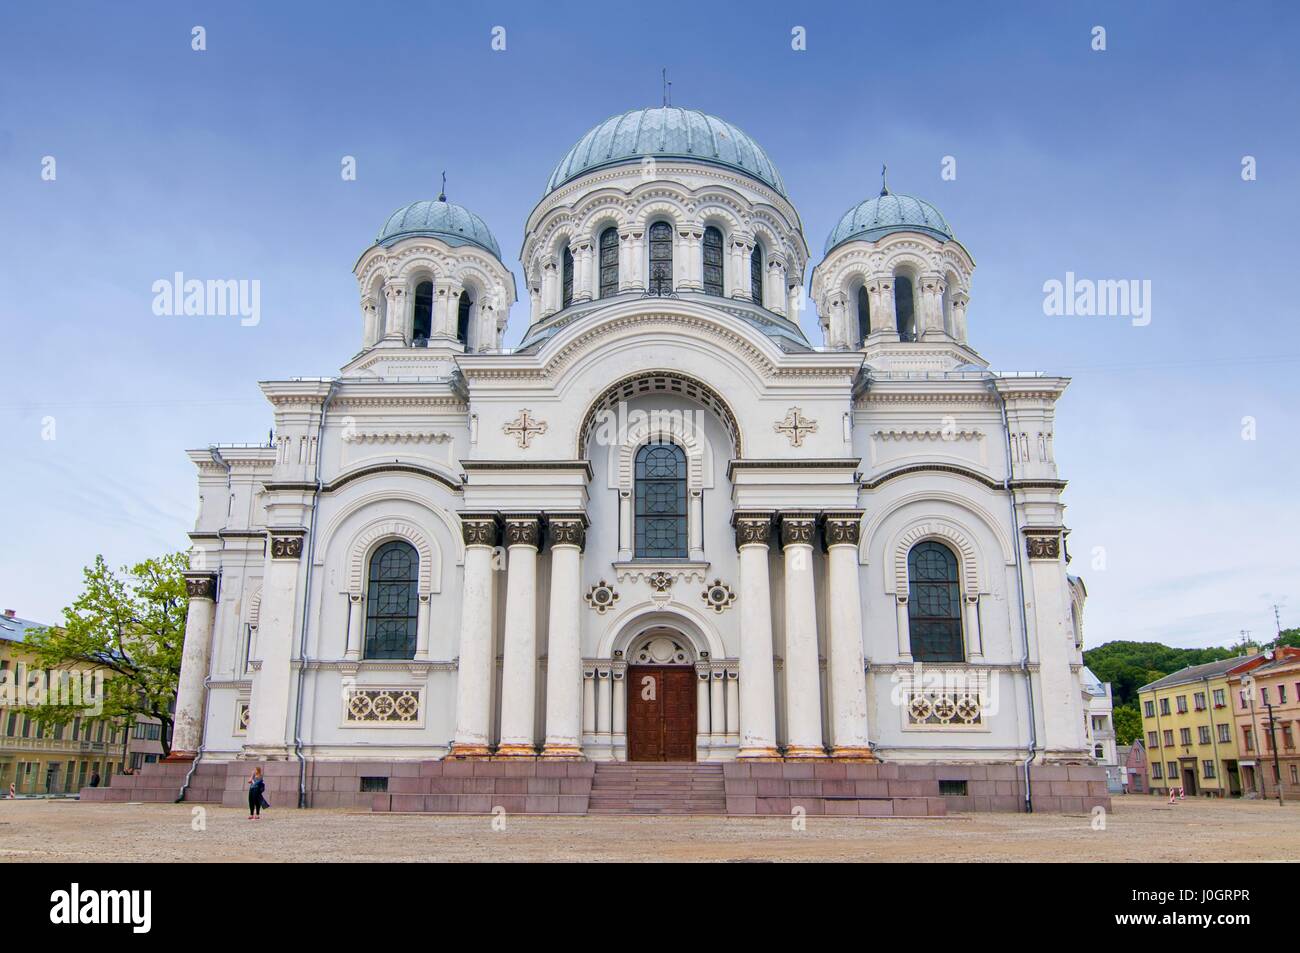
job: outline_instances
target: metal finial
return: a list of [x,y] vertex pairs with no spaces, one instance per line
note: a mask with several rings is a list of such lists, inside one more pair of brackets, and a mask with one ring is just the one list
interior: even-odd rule
[[880,195],[885,196],[890,194],[887,184],[887,164],[882,164],[882,185]]
[[668,90],[669,85],[666,76],[666,67],[661,69],[662,85],[662,106],[667,107],[669,103]]
[[441,175],[442,185],[441,190],[436,201],[442,202],[447,202],[445,190],[446,182],[446,174],[444,170]]

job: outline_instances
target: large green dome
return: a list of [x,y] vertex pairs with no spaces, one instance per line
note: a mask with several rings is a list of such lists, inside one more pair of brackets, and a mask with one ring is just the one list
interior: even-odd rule
[[786,196],[781,177],[764,150],[750,136],[726,121],[700,111],[673,107],[654,107],[632,110],[609,118],[592,128],[574,145],[556,167],[547,185],[547,193],[594,169],[636,161],[648,157],[693,160],[734,170],[748,175]]
[[951,228],[942,215],[933,205],[921,199],[907,195],[884,192],[878,196],[868,199],[846,211],[826,241],[824,253],[828,254],[835,247],[852,239],[872,241],[889,233],[899,231],[918,231],[941,240],[950,240],[954,237]]
[[401,208],[391,214],[377,236],[376,244],[387,245],[407,237],[420,236],[436,237],[453,246],[474,244],[489,252],[500,260],[501,255],[498,243],[485,222],[478,216],[458,204],[450,203],[442,197],[434,201],[417,201]]

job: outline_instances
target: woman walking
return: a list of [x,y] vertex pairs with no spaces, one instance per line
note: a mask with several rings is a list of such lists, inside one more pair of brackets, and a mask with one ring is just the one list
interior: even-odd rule
[[263,770],[259,765],[254,771],[249,780],[248,799],[250,815],[248,819],[260,819],[262,807],[266,804],[264,797],[265,783],[263,776]]

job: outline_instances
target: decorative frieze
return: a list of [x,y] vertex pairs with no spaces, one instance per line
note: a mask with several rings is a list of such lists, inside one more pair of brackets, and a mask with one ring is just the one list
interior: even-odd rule
[[216,574],[204,573],[185,573],[185,580],[187,596],[191,599],[201,599],[214,600],[216,593]]
[[548,516],[547,523],[549,542],[551,546],[576,546],[581,551],[585,545],[585,532],[587,520],[584,514],[566,514]]
[[771,513],[736,513],[733,517],[733,525],[735,530],[736,546],[738,550],[744,546],[753,545],[769,546],[771,542],[773,524]]
[[496,517],[491,514],[463,514],[461,518],[462,538],[466,546],[479,546],[494,547],[498,544],[500,536],[500,528]]
[[908,728],[983,728],[983,703],[980,695],[973,693],[960,694],[920,690],[909,691],[906,701],[907,724]]
[[541,521],[539,517],[531,516],[529,517],[505,517],[505,541],[507,546],[523,545],[539,549],[541,541]]
[[382,726],[387,725],[417,727],[422,724],[423,688],[388,689],[362,688],[349,688],[344,690],[344,726]]

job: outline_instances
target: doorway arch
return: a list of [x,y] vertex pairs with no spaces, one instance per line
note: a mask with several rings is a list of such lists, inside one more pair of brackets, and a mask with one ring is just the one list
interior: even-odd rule
[[636,762],[694,762],[698,760],[697,737],[699,693],[697,683],[701,677],[707,679],[707,669],[702,673],[697,667],[698,656],[692,640],[676,628],[665,625],[652,625],[637,636],[626,655],[628,690],[626,694],[626,760]]

